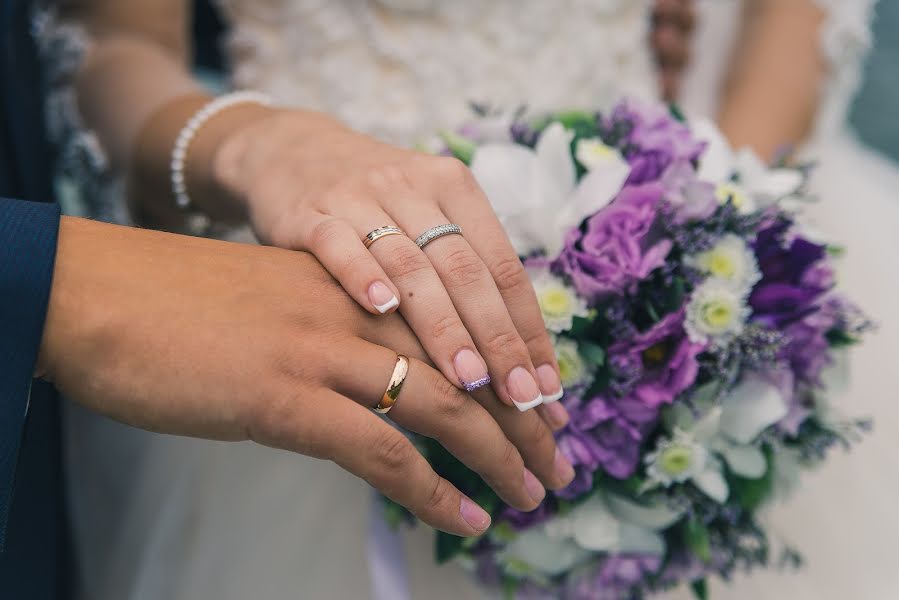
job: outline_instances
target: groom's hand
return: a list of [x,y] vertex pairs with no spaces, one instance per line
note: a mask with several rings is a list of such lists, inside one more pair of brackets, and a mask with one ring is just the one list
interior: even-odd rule
[[226,440],[249,440],[332,461],[361,477],[438,529],[461,535],[478,535],[489,525],[489,516],[434,471],[404,436],[369,410],[385,391],[398,351],[413,357],[406,383],[389,417],[403,426],[436,439],[477,472],[511,505],[524,510],[534,509],[546,492],[531,470],[550,488],[565,486],[574,474],[558,453],[550,433],[533,412],[523,414],[491,397],[476,402],[424,362],[425,354],[400,316],[374,317],[362,311],[311,256],[301,253],[159,233],[63,218],[53,286],[37,375],[53,381],[68,397],[113,418],[154,431]]

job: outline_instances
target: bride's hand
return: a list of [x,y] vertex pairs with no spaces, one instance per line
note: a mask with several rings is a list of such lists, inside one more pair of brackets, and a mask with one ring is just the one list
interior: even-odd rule
[[[221,144],[214,161],[214,177],[231,194],[245,202],[255,231],[265,243],[313,253],[361,306],[375,315],[398,307],[435,364],[447,378],[470,390],[488,383],[488,373],[498,397],[522,410],[560,398],[562,390],[553,348],[545,329],[535,295],[524,269],[487,200],[466,166],[458,160],[396,148],[352,131],[324,115],[302,111],[279,111],[240,129]],[[419,249],[413,240],[428,229],[448,222],[460,225],[464,235],[447,235]],[[367,250],[362,241],[369,232],[386,225],[398,226],[407,234],[381,238]],[[557,421],[567,418],[561,405],[551,408]]]
[[309,254],[158,233],[64,218],[61,226],[58,255],[37,375],[52,380],[67,397],[110,417],[154,431],[226,440],[252,439],[263,444],[331,460],[364,479],[435,527],[460,535],[477,535],[485,530],[490,518],[452,485],[438,476],[403,435],[371,412],[385,391],[399,351],[413,358],[404,387],[389,417],[404,427],[436,439],[479,474],[511,505],[526,511],[535,508],[546,492],[531,471],[554,489],[566,485],[574,475],[570,465],[557,454],[553,438],[534,412],[524,414],[486,397],[482,406],[421,360],[426,356],[399,315],[376,318],[362,312]]

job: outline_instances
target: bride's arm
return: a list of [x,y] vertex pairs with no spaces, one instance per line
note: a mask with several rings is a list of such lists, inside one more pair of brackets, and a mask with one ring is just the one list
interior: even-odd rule
[[819,40],[824,14],[813,0],[748,0],[745,4],[745,16],[741,36],[725,88],[719,112],[719,121],[722,129],[735,146],[751,146],[762,156],[770,160],[783,147],[801,142],[811,131],[827,69]]

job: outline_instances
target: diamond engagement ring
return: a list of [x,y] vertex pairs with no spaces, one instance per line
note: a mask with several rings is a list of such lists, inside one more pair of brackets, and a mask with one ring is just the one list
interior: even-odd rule
[[428,229],[415,240],[416,245],[422,249],[428,244],[440,237],[457,234],[462,235],[461,227],[455,224],[444,224]]
[[366,249],[370,248],[372,244],[380,238],[392,235],[406,235],[400,228],[393,226],[382,226],[368,233],[365,237],[363,241]]

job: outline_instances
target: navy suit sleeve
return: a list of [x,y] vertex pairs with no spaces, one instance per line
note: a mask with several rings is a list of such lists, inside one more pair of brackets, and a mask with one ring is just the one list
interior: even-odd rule
[[43,332],[55,260],[60,214],[58,205],[0,199],[0,548],[3,541],[13,490],[17,458],[27,411],[32,377]]

